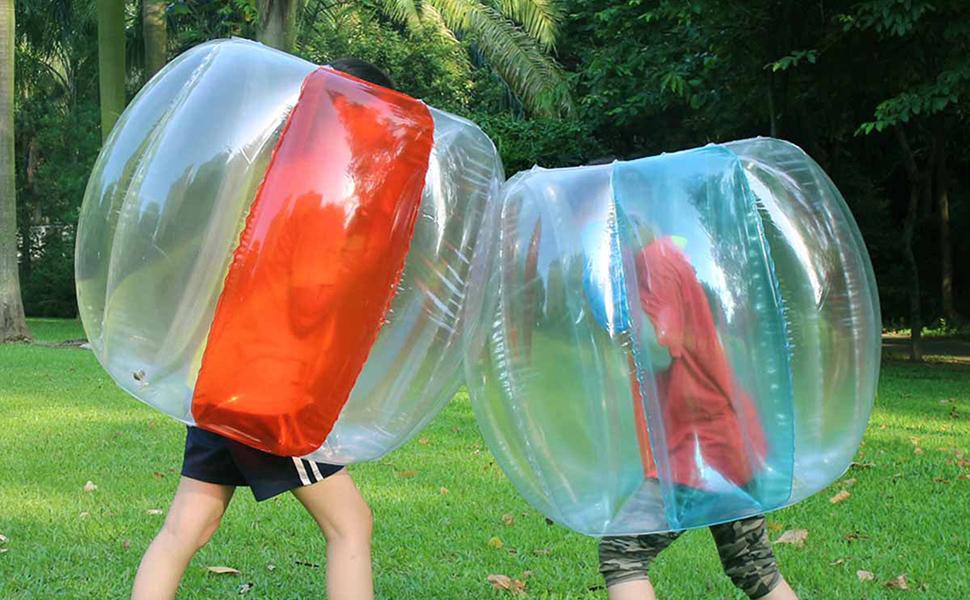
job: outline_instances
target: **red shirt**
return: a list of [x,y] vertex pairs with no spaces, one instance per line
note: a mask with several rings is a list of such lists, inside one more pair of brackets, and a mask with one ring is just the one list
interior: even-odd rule
[[[636,258],[640,303],[654,325],[659,343],[668,350],[672,361],[667,369],[655,373],[667,453],[673,483],[705,489],[697,458],[735,485],[743,485],[749,482],[756,467],[763,463],[765,452],[764,433],[752,400],[736,383],[719,339],[706,293],[687,257],[669,237],[663,237],[647,245]],[[656,467],[652,462],[644,467],[648,476],[656,477]]]

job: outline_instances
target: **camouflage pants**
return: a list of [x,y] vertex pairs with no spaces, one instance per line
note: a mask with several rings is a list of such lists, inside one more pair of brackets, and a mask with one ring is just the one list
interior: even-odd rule
[[[724,571],[736,586],[753,599],[765,596],[777,585],[781,578],[767,535],[764,517],[759,516],[709,527],[715,541]],[[681,531],[636,536],[604,537],[599,544],[600,571],[605,579],[607,587],[628,581],[648,579],[647,572],[652,561],[681,535]]]

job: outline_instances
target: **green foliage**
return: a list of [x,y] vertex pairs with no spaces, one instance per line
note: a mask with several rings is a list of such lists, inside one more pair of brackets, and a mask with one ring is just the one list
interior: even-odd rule
[[[548,53],[554,46],[562,14],[557,0],[504,0],[500,2],[482,2],[474,0],[371,0],[349,6],[350,10],[369,6],[409,30],[426,29],[446,42],[457,44],[459,39],[470,43],[481,65],[497,73],[531,113],[540,116],[549,116],[568,113],[573,106],[563,71]],[[322,12],[311,3],[307,9],[315,14]],[[326,1],[315,0],[316,7]]]
[[854,7],[841,18],[846,35],[858,35],[877,40],[885,57],[881,67],[886,73],[886,95],[876,106],[872,119],[860,125],[856,132],[866,134],[883,131],[891,127],[949,112],[965,113],[970,93],[970,6],[961,1],[915,2],[908,0],[872,0]]
[[511,115],[474,113],[472,117],[493,140],[502,158],[506,171],[510,176],[518,171],[530,168],[534,165],[553,167],[580,165],[605,156],[610,152],[596,138],[587,125],[574,120],[542,119],[521,119]]
[[39,247],[31,261],[30,276],[22,281],[22,295],[27,312],[33,316],[44,317],[74,317],[77,313],[74,279],[74,230],[68,226],[35,230],[36,243]]
[[787,70],[798,66],[803,60],[811,64],[815,64],[818,58],[818,54],[817,50],[812,49],[810,50],[797,50],[782,58],[766,66],[775,72]]
[[228,0],[224,1],[204,0],[176,0],[171,2],[168,9],[170,38],[174,43],[175,54],[206,41],[219,38],[238,37],[254,38],[258,13],[255,0]]
[[16,105],[16,133],[18,222],[21,257],[20,276],[25,308],[28,315],[73,316],[76,312],[73,275],[73,232],[85,186],[100,145],[98,94],[96,29],[91,2],[68,3],[56,0],[20,5],[18,9],[23,15],[18,32],[17,58],[18,90]]
[[399,89],[413,96],[420,98],[437,107],[460,112],[465,111],[471,101],[472,81],[472,67],[466,51],[453,40],[444,40],[429,26],[422,26],[403,32],[377,17],[375,13],[359,9],[345,10],[321,13],[314,20],[304,24],[304,30],[298,40],[297,52],[312,62],[323,64],[341,57],[356,57],[378,65],[390,75]]

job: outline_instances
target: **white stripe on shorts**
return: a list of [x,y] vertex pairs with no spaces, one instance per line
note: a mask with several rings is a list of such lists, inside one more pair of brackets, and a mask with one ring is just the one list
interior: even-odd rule
[[321,474],[315,462],[308,460],[308,462],[315,477],[317,482],[323,480],[323,476]]
[[305,468],[301,460],[296,457],[291,457],[295,465],[301,481],[305,485],[310,485],[311,483]]

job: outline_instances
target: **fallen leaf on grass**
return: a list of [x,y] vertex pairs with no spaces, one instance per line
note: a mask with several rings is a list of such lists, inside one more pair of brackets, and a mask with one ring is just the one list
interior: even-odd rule
[[774,543],[777,544],[790,544],[798,548],[803,547],[808,535],[808,529],[792,529],[784,532]]
[[504,546],[504,542],[497,536],[494,536],[488,540],[487,545],[493,548],[500,549]]
[[439,493],[442,495],[446,495],[449,493],[449,489],[446,487],[443,486],[439,488]]
[[131,542],[128,538],[122,541],[122,546],[124,550],[128,550],[130,548]]
[[164,478],[165,477],[163,473],[156,471],[154,471],[152,475],[155,479],[160,480]]
[[0,544],[5,544],[7,541],[8,543],[8,539],[5,535],[1,534],[0,535]]
[[900,575],[884,583],[885,587],[892,589],[905,590],[909,590],[908,581],[905,575]]
[[851,495],[847,490],[841,490],[836,494],[829,499],[830,504],[837,504],[842,502],[848,499]]
[[551,549],[547,548],[538,548],[533,550],[533,554],[537,556],[546,556],[551,554]]
[[770,532],[775,533],[782,531],[784,528],[783,524],[776,522],[768,522],[767,527]]
[[865,535],[860,532],[856,530],[849,533],[843,536],[843,540],[851,542],[869,539],[869,536]]
[[948,484],[951,482],[947,479],[943,477],[934,477],[933,480],[935,483]]
[[923,448],[919,447],[915,447],[914,450],[914,454],[919,455],[923,454],[924,452]]
[[0,554],[2,554],[8,552],[9,549],[7,548],[0,548]]
[[161,509],[149,509],[145,512],[149,515],[159,515],[163,514],[164,511]]
[[965,474],[967,473],[959,475],[957,479],[964,480],[970,480],[970,474]]
[[857,570],[856,574],[860,582],[861,581],[868,581],[874,579],[874,574],[871,572],[863,570]]
[[87,481],[83,488],[84,492],[93,492],[98,489],[98,486],[91,481]]
[[256,585],[252,582],[248,582],[240,585],[239,588],[238,593],[241,595],[248,593]]
[[495,589],[508,591],[514,594],[522,593],[527,585],[522,581],[517,579],[513,579],[508,576],[500,574],[492,574],[487,576],[487,580]]
[[874,468],[876,464],[869,462],[850,462],[850,468],[855,469],[867,469]]
[[418,444],[427,446],[430,442],[429,438],[425,437],[421,437],[420,439],[419,437]]
[[830,566],[839,566],[845,564],[846,560],[847,559],[841,558],[838,559],[830,563]]
[[90,514],[88,511],[84,511],[79,514],[79,518],[83,518],[82,519],[86,518],[90,516]]
[[218,575],[239,575],[242,573],[237,569],[225,566],[209,566],[205,569],[210,573]]
[[514,516],[511,514],[505,514],[502,518],[502,522],[507,526],[512,526],[514,523]]
[[266,566],[267,570],[271,572],[275,570],[276,569],[276,565],[272,563],[268,563]]
[[320,564],[312,563],[304,561],[295,561],[295,564],[299,566],[303,566],[311,568],[320,568]]
[[844,480],[841,484],[842,486],[847,488],[853,486],[857,481],[856,477]]
[[397,473],[398,477],[407,478],[412,478],[418,475],[418,471],[411,469],[399,471]]

